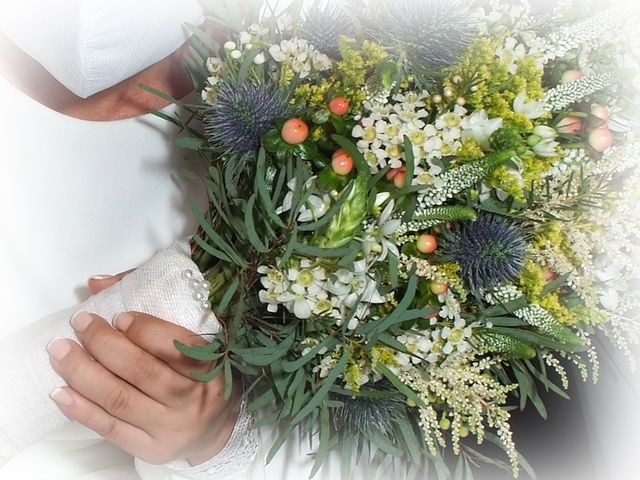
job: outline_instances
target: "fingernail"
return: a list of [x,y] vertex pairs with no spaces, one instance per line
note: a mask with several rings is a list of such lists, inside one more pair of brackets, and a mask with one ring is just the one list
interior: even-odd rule
[[71,318],[70,322],[73,328],[78,332],[82,332],[86,330],[93,320],[92,316],[88,312],[84,311],[77,311]]
[[46,348],[48,352],[54,359],[58,360],[62,360],[67,354],[70,350],[71,346],[67,340],[63,338],[55,338],[50,341]]
[[106,274],[102,274],[104,275],[95,275],[90,277],[90,280],[100,281],[104,280],[108,280],[114,278],[114,275]]
[[66,407],[70,406],[73,402],[73,398],[67,390],[63,388],[57,388],[50,393],[50,397],[58,404],[62,406]]
[[127,330],[133,321],[134,317],[129,313],[119,313],[114,320],[114,326],[123,332]]

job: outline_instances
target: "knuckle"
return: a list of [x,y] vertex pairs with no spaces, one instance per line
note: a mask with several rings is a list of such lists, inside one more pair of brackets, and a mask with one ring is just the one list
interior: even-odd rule
[[115,415],[126,411],[129,407],[131,398],[129,393],[126,389],[122,388],[115,388],[111,394],[108,397],[105,403],[105,408],[110,412]]
[[101,436],[109,440],[114,440],[117,436],[117,420],[113,417],[109,417],[104,425],[99,429],[102,431],[97,431]]
[[140,385],[147,384],[151,381],[157,376],[157,372],[156,363],[151,359],[140,355],[138,359],[134,363],[136,367],[131,374],[131,380],[134,385]]

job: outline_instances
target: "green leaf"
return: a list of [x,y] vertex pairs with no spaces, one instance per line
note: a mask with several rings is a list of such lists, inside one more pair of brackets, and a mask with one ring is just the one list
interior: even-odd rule
[[228,358],[223,361],[224,367],[225,384],[224,389],[224,397],[225,401],[229,400],[232,392],[233,386],[233,374],[231,368],[231,363]]
[[189,358],[201,361],[209,361],[216,360],[220,355],[217,351],[220,346],[220,342],[215,342],[205,345],[196,345],[188,346],[174,339],[174,345],[176,349]]
[[511,301],[504,303],[499,304],[484,310],[483,315],[486,317],[501,316],[512,313],[525,307],[529,305],[528,299],[523,295]]
[[192,137],[180,137],[175,140],[175,145],[179,148],[188,150],[199,151],[203,149],[208,147],[207,143],[204,139],[200,138]]
[[314,463],[310,474],[310,478],[313,478],[319,470],[327,456],[330,450],[331,439],[330,432],[329,410],[326,406],[320,409],[320,421],[319,444],[315,457]]
[[399,272],[398,263],[398,258],[393,252],[389,251],[387,257],[388,261],[389,273],[389,280],[391,287],[395,290],[398,286],[398,276]]
[[230,258],[223,252],[211,246],[206,242],[198,235],[194,235],[193,238],[196,244],[201,248],[207,253],[221,260],[228,262],[232,262]]
[[209,222],[200,211],[197,205],[192,200],[191,205],[191,209],[196,219],[206,234],[211,240],[217,248],[224,252],[232,262],[243,268],[247,266],[246,261],[238,255],[238,254],[213,228]]
[[184,24],[187,29],[203,44],[210,49],[212,53],[216,53],[219,50],[220,46],[215,40],[212,36],[208,35],[197,26],[186,22]]
[[194,372],[191,375],[194,379],[200,382],[206,383],[212,380],[218,376],[222,371],[224,364],[223,362],[220,362],[210,371],[206,373]]
[[260,253],[268,253],[269,249],[258,236],[255,226],[253,214],[254,206],[257,199],[257,193],[254,193],[249,199],[244,209],[244,217],[247,236],[254,249]]
[[351,252],[351,248],[346,247],[340,248],[328,248],[318,247],[307,245],[297,242],[294,248],[296,252],[302,255],[313,257],[329,258],[332,257],[341,257]]
[[231,282],[230,286],[226,290],[219,304],[216,309],[219,313],[224,313],[236,292],[239,286],[240,282],[240,276],[236,275]]
[[396,322],[399,317],[405,312],[413,300],[414,299],[418,280],[417,276],[412,274],[409,279],[403,299],[398,304],[391,314],[376,321],[364,324],[356,330],[358,334],[367,334],[371,335],[368,341],[371,343],[375,343],[375,339],[379,333],[381,333],[386,330]]
[[296,425],[314,410],[325,398],[338,377],[342,373],[345,368],[347,363],[351,356],[351,352],[349,348],[345,348],[341,358],[337,364],[329,374],[323,381],[321,386],[317,391],[310,401],[292,420],[291,424]]
[[255,412],[263,408],[276,402],[276,397],[273,389],[268,389],[258,397],[254,400],[246,407],[249,412]]
[[546,296],[550,293],[564,285],[570,274],[565,274],[560,276],[556,279],[546,285],[540,293],[540,297],[544,298]]
[[255,182],[255,186],[265,211],[273,223],[284,229],[285,226],[280,217],[275,212],[275,208],[271,200],[265,178],[266,174],[265,168],[266,164],[266,153],[263,147],[259,152],[256,167]]
[[545,335],[529,330],[518,328],[497,327],[493,327],[493,331],[507,335],[527,343],[553,349],[559,351],[571,352],[584,351],[585,347],[582,345],[574,345],[563,343]]
[[404,415],[397,423],[397,426],[404,440],[404,442],[414,463],[419,464],[421,461],[421,455],[419,450],[417,446],[421,440],[417,438],[408,416]]
[[177,100],[169,95],[154,88],[150,86],[145,84],[139,83],[138,85],[141,89],[153,94],[159,97],[172,104],[179,104],[178,100]]
[[415,164],[415,158],[413,152],[413,146],[409,138],[405,135],[403,140],[404,148],[404,152],[406,163],[406,180],[404,185],[401,191],[402,194],[407,195],[409,187],[412,185],[412,181],[414,176]]

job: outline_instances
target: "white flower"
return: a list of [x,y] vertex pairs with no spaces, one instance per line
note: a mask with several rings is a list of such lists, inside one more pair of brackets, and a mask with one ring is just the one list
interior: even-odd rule
[[314,49],[311,56],[311,60],[313,68],[318,71],[323,71],[327,70],[331,68],[331,61],[328,56]]
[[239,41],[241,45],[245,45],[251,43],[253,39],[253,36],[248,32],[244,31],[239,34]]
[[332,294],[339,298],[345,306],[351,309],[357,308],[358,304],[369,303],[378,304],[385,303],[386,299],[378,292],[375,280],[369,276],[367,269],[365,260],[360,260],[353,263],[353,271],[342,268],[334,272],[327,283],[327,290]]
[[331,370],[337,365],[338,361],[330,355],[327,355],[321,360],[320,365],[314,367],[313,370],[314,373],[319,373],[319,378],[323,378],[327,377]]
[[553,157],[557,155],[556,149],[560,144],[556,142],[551,139],[541,139],[539,142],[532,146],[532,148],[536,155],[545,158],[549,157]]
[[247,31],[253,35],[258,36],[263,36],[269,33],[269,28],[260,24],[252,23],[249,27]]
[[269,52],[273,59],[277,62],[283,62],[287,57],[288,56],[284,53],[279,45],[273,45],[269,47]]
[[546,106],[545,102],[538,101],[525,103],[526,97],[526,91],[521,91],[515,98],[513,102],[513,106],[514,112],[518,113],[523,115],[529,119],[534,119],[538,118],[543,115],[546,111]]
[[474,139],[483,150],[489,150],[489,139],[494,132],[500,128],[501,128],[503,120],[500,118],[489,119],[487,113],[483,110],[479,110],[466,117],[461,121],[460,125],[463,130],[462,133],[462,140]]
[[215,57],[209,57],[206,62],[206,66],[208,71],[211,75],[215,75],[219,74],[222,70],[224,65],[223,61],[219,58]]
[[[330,208],[331,202],[331,197],[326,193],[321,196],[312,194],[308,195],[304,204],[300,206],[298,214],[297,221],[302,222],[306,222],[319,219],[327,213]],[[276,209],[276,213],[280,214],[290,210],[292,207],[293,196],[297,186],[297,181],[294,177],[287,184],[290,191],[285,195],[282,205]],[[315,182],[317,177],[313,176],[306,181],[303,187],[303,195],[315,188]]]
[[261,65],[265,63],[266,59],[265,55],[262,53],[258,53],[254,58],[253,62],[257,65]]
[[[399,256],[397,245],[388,239],[397,231],[401,224],[401,220],[392,218],[394,203],[393,199],[387,203],[387,204],[376,222],[369,226],[364,233],[362,243],[365,257],[370,258],[372,252],[378,254],[375,261],[383,261],[387,256],[389,251],[398,258]],[[376,195],[375,207],[380,207],[391,195],[387,192],[383,192]]]
[[236,43],[232,41],[227,41],[224,45],[224,49],[227,50],[235,50],[237,47]]
[[230,54],[231,58],[236,59],[236,60],[242,57],[242,53],[241,51],[236,49],[237,50],[232,50]]
[[460,305],[459,303],[451,291],[447,290],[445,293],[438,296],[438,299],[441,304],[444,303],[438,315],[443,318],[448,319],[455,320],[460,319]]

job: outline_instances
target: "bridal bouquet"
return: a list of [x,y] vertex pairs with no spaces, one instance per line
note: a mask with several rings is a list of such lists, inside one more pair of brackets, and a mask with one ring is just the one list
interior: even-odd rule
[[[410,465],[407,479],[423,474],[429,463],[443,479],[446,448],[458,456],[458,479],[476,462],[491,462],[517,475],[521,467],[531,470],[516,450],[509,423],[514,404],[522,409],[530,403],[545,416],[538,387],[566,396],[568,377],[564,365],[575,364],[584,380],[599,376],[594,334],[601,331],[623,350],[640,339],[640,329],[632,317],[640,299],[632,284],[640,273],[633,261],[640,253],[637,224],[640,147],[628,126],[635,109],[626,14],[615,9],[599,10],[581,2],[578,14],[563,1],[550,11],[535,14],[524,2],[401,1],[352,1],[302,8],[297,4],[278,14],[266,7],[259,20],[240,22],[219,12],[208,19],[230,39],[222,45],[194,27],[188,69],[201,95],[200,103],[183,105],[190,118],[166,117],[185,130],[177,144],[207,162],[207,176],[196,178],[208,192],[209,210],[193,209],[201,225],[192,240],[192,257],[206,281],[192,280],[195,298],[219,319],[224,330],[206,347],[176,345],[185,355],[216,362],[204,382],[224,371],[230,394],[233,368],[249,376],[250,412],[271,408],[254,426],[281,425],[282,433],[270,453],[270,459],[295,429],[318,436],[314,473],[332,449],[340,451],[344,476],[365,445],[375,445],[374,465],[390,454]],[[509,461],[489,458],[472,445],[486,440],[503,448]]]

